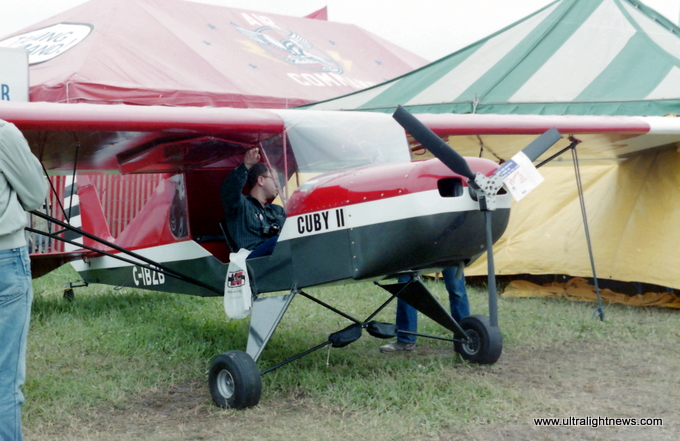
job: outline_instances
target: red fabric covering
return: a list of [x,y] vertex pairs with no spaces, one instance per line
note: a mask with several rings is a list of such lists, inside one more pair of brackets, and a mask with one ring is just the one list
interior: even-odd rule
[[[93,31],[79,43],[54,58],[30,67],[30,101],[114,103],[148,105],[253,107],[284,108],[327,99],[352,92],[400,75],[426,64],[425,60],[353,25],[215,6],[178,0],[93,0],[32,26],[9,37],[46,28],[59,23],[77,23],[91,25]],[[33,50],[44,50],[51,43],[47,37],[31,41]],[[295,59],[295,51],[309,55]],[[325,14],[325,9],[313,14]]]
[[323,8],[316,11],[306,16],[305,18],[323,20],[328,20],[327,7],[323,7]]

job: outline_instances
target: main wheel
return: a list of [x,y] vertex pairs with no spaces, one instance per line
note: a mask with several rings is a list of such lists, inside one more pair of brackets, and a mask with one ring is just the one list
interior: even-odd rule
[[211,396],[216,405],[223,408],[243,409],[257,405],[260,399],[262,386],[260,372],[253,358],[243,351],[228,351],[214,357],[211,363],[208,377]]
[[496,362],[500,356],[502,351],[502,336],[499,328],[491,326],[487,316],[475,315],[463,318],[460,323],[469,339],[466,343],[456,341],[454,345],[456,352],[460,354],[464,359],[477,364],[492,364]]

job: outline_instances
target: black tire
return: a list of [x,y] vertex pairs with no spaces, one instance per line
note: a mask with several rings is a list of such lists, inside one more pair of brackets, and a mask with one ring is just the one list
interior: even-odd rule
[[218,406],[223,408],[244,409],[257,405],[260,399],[262,387],[260,372],[254,360],[244,351],[229,351],[213,357],[208,376],[210,392],[214,403]]
[[482,364],[494,364],[500,357],[502,350],[502,337],[499,327],[491,327],[488,316],[474,315],[463,318],[460,323],[469,338],[469,342],[465,343],[456,341],[454,345],[456,352],[460,354],[462,358],[473,363]]

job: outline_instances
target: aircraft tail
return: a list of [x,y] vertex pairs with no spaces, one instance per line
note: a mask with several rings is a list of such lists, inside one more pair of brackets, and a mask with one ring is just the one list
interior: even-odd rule
[[[79,200],[81,221],[83,230],[98,237],[110,242],[114,241],[99,198],[97,194],[96,189],[87,176],[80,175],[76,177],[77,185],[77,193]],[[89,246],[97,246],[96,242],[85,237],[83,243]]]

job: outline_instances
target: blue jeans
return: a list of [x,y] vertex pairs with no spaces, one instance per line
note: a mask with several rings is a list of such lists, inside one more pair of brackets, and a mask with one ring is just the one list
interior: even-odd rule
[[269,238],[252,250],[252,252],[248,255],[247,259],[255,258],[260,257],[271,255],[277,243],[279,235]]
[[25,380],[26,366],[26,347],[33,293],[32,286],[30,264],[27,247],[0,251],[0,441],[22,441],[21,414],[21,406],[24,401],[24,397],[20,389]]
[[[451,315],[457,322],[470,315],[470,309],[466,289],[464,277],[456,278],[457,268],[446,268],[442,272],[445,285],[449,295],[449,299]],[[396,321],[397,329],[410,332],[417,332],[417,310],[399,298],[397,302]],[[406,343],[411,344],[416,342],[416,335],[397,333],[397,340]],[[405,282],[409,280],[407,275],[399,279],[400,282]]]

